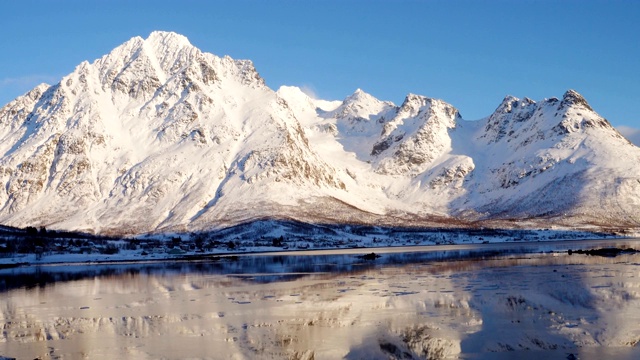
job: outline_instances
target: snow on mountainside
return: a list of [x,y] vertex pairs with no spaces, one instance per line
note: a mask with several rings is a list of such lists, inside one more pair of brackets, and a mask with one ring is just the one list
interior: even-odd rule
[[475,137],[487,151],[482,158],[485,162],[482,167],[484,174],[478,172],[479,177],[471,187],[477,195],[474,199],[467,199],[475,212],[516,218],[564,215],[572,221],[596,221],[603,224],[636,224],[640,218],[637,208],[640,191],[640,152],[617,132],[606,120],[594,112],[583,98],[576,91],[568,90],[561,100],[550,98],[538,104],[529,99],[519,100],[508,96]]
[[640,225],[640,149],[627,141],[588,105],[578,93],[569,90],[562,99],[551,98],[538,102],[507,97],[491,116],[479,121],[465,121],[454,107],[440,100],[409,94],[401,106],[379,100],[359,89],[340,103],[312,99],[293,86],[270,90],[249,61],[220,57],[200,51],[179,34],[155,31],[146,40],[136,36],[93,63],[84,62],[55,86],[42,85],[0,108],[0,223],[17,226],[39,226],[115,234],[208,230],[264,218],[293,219],[311,223],[353,223],[421,225],[452,221],[544,219],[562,224],[631,227]]

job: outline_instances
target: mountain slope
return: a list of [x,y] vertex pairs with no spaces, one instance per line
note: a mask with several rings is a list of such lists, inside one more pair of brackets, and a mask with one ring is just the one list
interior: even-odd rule
[[538,104],[529,99],[519,100],[509,96],[486,121],[485,127],[476,133],[475,138],[487,152],[480,158],[493,160],[483,166],[485,170],[470,188],[475,189],[480,196],[469,200],[475,211],[495,216],[519,218],[548,216],[567,217],[566,222],[599,222],[603,224],[634,224],[638,222],[637,200],[640,189],[640,160],[638,148],[629,144],[606,120],[594,112],[583,98],[574,91],[568,90],[561,99],[548,99]]
[[17,226],[40,226],[113,234],[206,230],[264,218],[293,219],[311,223],[344,222],[425,225],[440,222],[548,219],[560,224],[593,224],[624,227],[640,225],[640,150],[621,136],[574,91],[568,91],[561,100],[553,98],[538,102],[507,97],[491,116],[478,121],[464,121],[455,107],[441,100],[410,94],[400,106],[379,100],[359,89],[340,103],[312,99],[293,86],[270,90],[249,61],[220,57],[198,50],[182,35],[156,31],[146,39],[134,37],[93,63],[84,62],[57,84],[39,86],[0,109],[0,223]]
[[15,144],[12,149],[5,149],[1,161],[6,189],[1,194],[3,222],[12,223],[19,218],[19,225],[48,223],[66,227],[85,222],[81,230],[147,231],[178,223],[186,224],[202,215],[203,209],[214,206],[226,192],[251,192],[256,183],[289,182],[301,186],[311,182],[314,186],[343,187],[331,167],[326,164],[309,148],[303,131],[284,101],[266,87],[250,62],[217,57],[201,52],[177,34],[156,32],[147,39],[134,38],[92,64],[84,63],[58,84],[50,87],[41,86],[3,108],[0,115],[3,125],[3,144]]

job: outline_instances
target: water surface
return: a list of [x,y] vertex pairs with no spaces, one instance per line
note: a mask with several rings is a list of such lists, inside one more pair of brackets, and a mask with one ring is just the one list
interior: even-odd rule
[[613,358],[640,359],[640,352],[636,345],[640,340],[640,255],[630,254],[611,258],[559,253],[568,249],[616,246],[638,247],[637,241],[611,241],[599,242],[550,243],[374,249],[382,257],[369,261],[360,256],[373,250],[362,250],[250,255],[196,262],[28,267],[0,270],[0,322],[4,327],[0,340],[0,355],[19,358],[166,359],[196,358],[217,359],[407,359],[416,358],[509,359],[567,358],[572,355],[582,359]]

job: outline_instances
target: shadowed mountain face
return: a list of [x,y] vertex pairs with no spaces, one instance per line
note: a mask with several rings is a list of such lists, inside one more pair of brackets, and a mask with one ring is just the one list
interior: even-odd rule
[[552,98],[537,102],[507,96],[492,115],[479,121],[464,121],[455,107],[440,100],[409,94],[401,106],[379,100],[359,90],[341,102],[311,99],[296,88],[268,89],[250,61],[220,57],[195,49],[183,35],[156,31],[146,39],[135,37],[92,63],[84,62],[55,86],[42,85],[0,108],[0,222],[16,226],[38,226],[112,234],[208,230],[268,217],[294,219],[310,223],[355,222],[374,224],[391,215],[400,224],[418,224],[432,221],[541,220],[546,223],[632,227],[640,225],[640,149],[627,141],[576,92],[569,89],[561,99]]

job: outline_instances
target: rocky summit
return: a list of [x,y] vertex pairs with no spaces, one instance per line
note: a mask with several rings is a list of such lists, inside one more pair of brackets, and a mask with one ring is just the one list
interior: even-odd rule
[[296,87],[268,88],[250,61],[221,57],[196,49],[184,36],[167,32],[153,32],[146,40],[136,36],[92,63],[84,62],[53,86],[43,84],[0,108],[0,223],[15,226],[35,226],[116,235],[214,230],[257,220],[284,219],[314,224],[358,224],[400,226],[481,226],[498,223],[516,227],[564,226],[626,229],[640,227],[640,149],[623,137],[573,89],[561,97],[535,101],[507,96],[492,114],[481,120],[465,121],[455,107],[441,100],[410,93],[400,106],[375,98],[359,89],[343,101],[313,100]]

